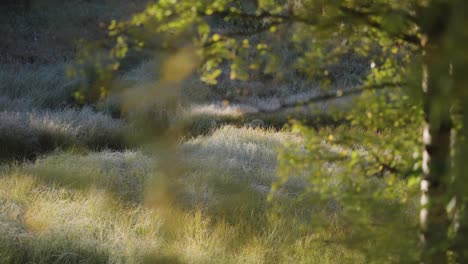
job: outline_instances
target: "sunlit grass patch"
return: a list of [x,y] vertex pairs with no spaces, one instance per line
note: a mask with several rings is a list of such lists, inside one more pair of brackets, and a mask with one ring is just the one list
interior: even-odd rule
[[147,201],[148,195],[159,190],[145,183],[159,175],[158,163],[161,157],[148,155],[138,151],[113,152],[109,151],[83,154],[61,152],[44,157],[32,163],[3,169],[0,178],[0,200],[5,206],[1,207],[0,218],[0,240],[14,246],[17,250],[11,251],[9,246],[0,249],[3,258],[14,263],[30,262],[43,263],[57,262],[114,263],[335,263],[365,263],[363,254],[349,249],[340,243],[349,235],[349,231],[332,221],[320,229],[315,228],[315,216],[323,211],[327,212],[329,208],[320,208],[321,203],[298,202],[286,195],[278,196],[270,203],[266,199],[272,182],[276,181],[277,151],[286,145],[301,145],[304,139],[292,132],[225,126],[208,135],[182,142],[178,150],[184,174],[168,181],[178,181],[171,203],[165,206]]
[[[214,218],[206,210],[199,207],[183,210],[172,208],[154,208],[137,205],[130,206],[123,204],[107,192],[97,188],[82,190],[50,185],[42,181],[31,181],[30,175],[14,173],[2,176],[0,183],[5,187],[0,194],[2,200],[12,204],[16,193],[28,190],[18,210],[2,208],[2,214],[9,212],[16,217],[8,219],[0,218],[0,240],[7,241],[7,248],[0,248],[3,258],[14,263],[33,262],[37,263],[66,262],[106,263],[110,262],[123,263],[153,263],[157,260],[174,261],[174,263],[287,263],[292,260],[304,263],[326,259],[323,254],[312,254],[317,251],[332,256],[343,256],[355,259],[360,257],[339,247],[331,247],[321,242],[322,235],[314,236],[317,241],[310,240],[306,234],[298,236],[292,235],[297,227],[285,217],[281,222],[269,216],[267,212],[254,212],[257,220],[246,218],[244,213],[226,223],[220,215]],[[14,251],[8,246],[16,241]],[[320,263],[334,263],[332,260]]]
[[288,142],[299,144],[302,140],[293,134],[288,132],[251,128],[245,127],[241,128],[237,128],[233,126],[224,126],[208,136],[194,138],[185,143],[183,147],[192,155],[192,163],[196,166],[208,172],[212,169],[221,168],[226,173],[231,173],[237,177],[247,178],[251,181],[262,182],[262,179],[269,183],[275,178],[276,160],[278,149]]
[[21,258],[25,258],[38,263],[65,262],[64,259],[69,259],[73,263],[83,261],[90,263],[104,263],[108,261],[125,262],[130,261],[129,255],[136,260],[142,254],[158,248],[159,240],[155,234],[160,226],[157,216],[150,211],[136,208],[129,208],[121,205],[105,192],[100,190],[89,190],[85,192],[69,190],[57,187],[53,188],[42,186],[36,189],[31,201],[24,205],[25,211],[23,217],[23,230],[28,234],[23,241],[27,244],[10,253],[12,256],[24,254]]
[[108,191],[121,198],[123,197],[125,201],[142,202],[145,189],[144,186],[146,182],[152,175],[154,168],[154,161],[141,153],[129,151],[123,152],[119,152],[103,151],[105,152],[91,153],[84,155],[80,155],[69,153],[60,153],[42,158],[29,165],[25,165],[25,170],[39,178],[53,185],[64,186],[68,188],[85,189],[100,189]]

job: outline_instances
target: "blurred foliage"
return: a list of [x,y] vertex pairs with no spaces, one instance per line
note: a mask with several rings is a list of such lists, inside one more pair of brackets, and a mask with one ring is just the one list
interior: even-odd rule
[[[418,228],[417,216],[418,212],[417,198],[419,194],[419,177],[421,173],[420,148],[420,125],[422,121],[421,109],[398,96],[389,101],[371,91],[356,100],[356,107],[347,114],[351,121],[351,125],[313,129],[295,123],[292,128],[307,139],[304,145],[287,148],[280,152],[279,161],[279,173],[280,181],[273,185],[273,189],[280,189],[282,185],[296,177],[307,180],[310,184],[309,191],[318,194],[310,203],[316,204],[322,202],[325,206],[331,202],[337,207],[336,222],[351,229],[353,233],[342,243],[365,254],[369,263],[379,263],[386,260],[392,263],[416,263],[420,255],[417,250],[419,241],[416,235]],[[315,218],[316,229],[329,228],[330,214]],[[391,113],[396,114],[398,118],[393,117]]]

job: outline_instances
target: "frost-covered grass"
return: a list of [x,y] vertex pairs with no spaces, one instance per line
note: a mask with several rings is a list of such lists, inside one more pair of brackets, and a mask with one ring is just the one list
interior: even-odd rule
[[124,139],[125,127],[122,122],[100,113],[95,113],[91,109],[86,108],[79,110],[72,109],[57,111],[12,112],[0,112],[0,145],[2,146],[0,152],[0,160],[8,160],[15,159],[32,158],[40,154],[54,150],[74,147],[78,148],[103,149],[107,148],[116,149],[120,149],[124,147]]
[[275,177],[277,150],[285,144],[300,144],[301,140],[299,137],[287,132],[277,132],[269,130],[250,128],[238,128],[230,126],[225,126],[215,131],[211,135],[199,137],[190,140],[184,144],[183,148],[193,156],[192,163],[199,168],[207,171],[218,168],[224,173],[228,174],[233,174],[240,179],[248,180],[256,184],[263,184],[269,189],[271,182]]
[[79,87],[80,83],[78,79],[71,79],[67,77],[66,72],[68,65],[63,63],[51,65],[26,65],[0,64],[0,111],[19,111],[44,108],[65,108],[71,101],[73,92]]
[[[213,134],[192,139],[179,146],[176,151],[182,169],[176,178],[163,177],[163,156],[151,156],[138,151],[112,152],[108,151],[85,154],[57,153],[27,164],[2,168],[0,178],[0,259],[2,263],[254,263],[364,263],[364,257],[358,252],[350,250],[339,244],[329,244],[328,240],[339,240],[347,234],[347,230],[337,225],[325,232],[307,228],[310,216],[294,202],[285,197],[283,202],[269,203],[266,199],[271,182],[275,180],[276,162],[276,150],[287,143],[301,144],[300,136],[290,133],[248,128],[228,127],[216,130]],[[162,185],[172,186],[169,198],[164,195]]]

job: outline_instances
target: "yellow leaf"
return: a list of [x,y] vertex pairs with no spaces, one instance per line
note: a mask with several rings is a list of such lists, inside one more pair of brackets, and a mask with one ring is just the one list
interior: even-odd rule
[[231,71],[230,75],[230,79],[233,80],[234,80],[238,77],[237,76],[236,72],[232,71]]
[[212,37],[212,40],[215,41],[219,41],[221,38],[222,37],[218,34],[214,34]]
[[245,48],[249,48],[250,46],[249,41],[246,39],[244,39],[242,43],[242,47]]
[[254,70],[259,68],[259,65],[257,64],[251,64],[250,66],[249,64],[249,69],[250,69]]

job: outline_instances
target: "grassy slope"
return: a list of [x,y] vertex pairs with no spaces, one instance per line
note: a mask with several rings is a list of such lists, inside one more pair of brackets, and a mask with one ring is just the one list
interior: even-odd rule
[[331,238],[338,239],[345,233],[336,225],[333,234],[303,231],[298,223],[305,220],[286,213],[277,219],[270,209],[271,205],[264,200],[275,174],[276,160],[275,149],[287,142],[300,142],[300,138],[287,132],[277,132],[242,128],[226,127],[216,131],[213,135],[190,140],[179,149],[186,166],[177,188],[172,187],[172,194],[177,193],[175,198],[151,200],[152,194],[160,189],[144,183],[152,181],[161,182],[158,160],[139,152],[102,152],[83,155],[59,153],[41,159],[37,161],[5,170],[0,179],[0,199],[2,203],[0,214],[0,252],[3,262],[66,263],[179,263],[328,263],[359,263],[364,261],[363,256],[338,245],[331,245],[325,242]]

